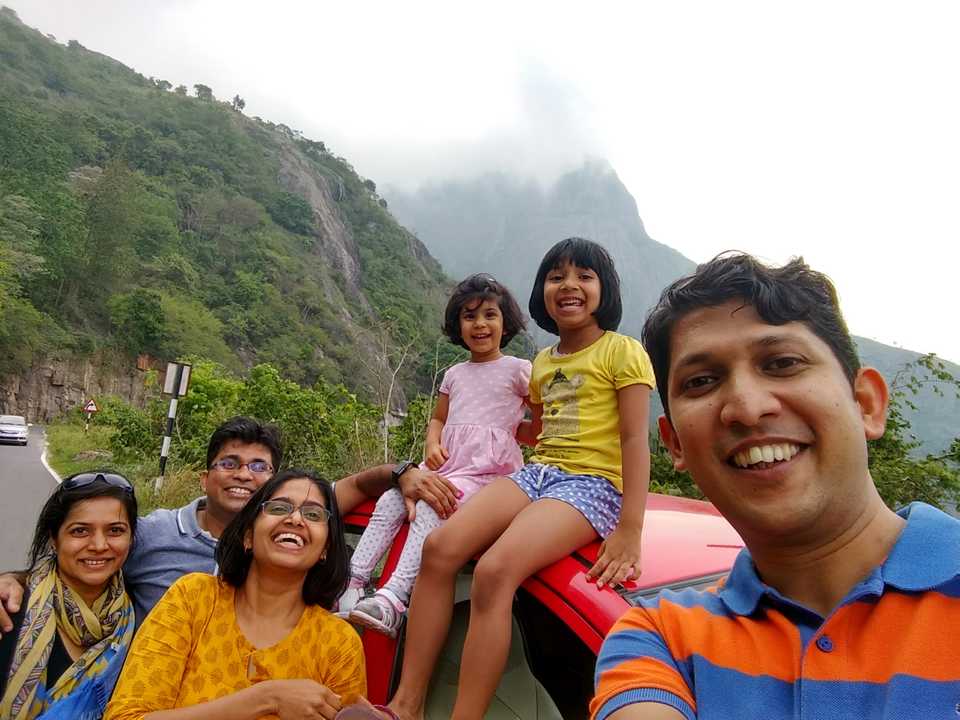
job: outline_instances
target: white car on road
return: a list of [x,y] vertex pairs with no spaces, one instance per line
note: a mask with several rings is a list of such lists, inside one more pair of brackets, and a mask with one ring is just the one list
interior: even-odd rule
[[29,429],[24,417],[13,415],[0,415],[0,442],[15,443],[26,446],[28,442]]

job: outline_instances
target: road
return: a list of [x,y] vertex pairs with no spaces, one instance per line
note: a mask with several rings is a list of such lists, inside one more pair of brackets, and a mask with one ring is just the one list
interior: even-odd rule
[[0,540],[0,571],[11,569],[22,569],[26,564],[26,554],[30,544],[40,509],[56,485],[56,481],[45,468],[40,460],[44,447],[44,433],[42,427],[34,426],[30,430],[29,444],[25,446],[0,444]]

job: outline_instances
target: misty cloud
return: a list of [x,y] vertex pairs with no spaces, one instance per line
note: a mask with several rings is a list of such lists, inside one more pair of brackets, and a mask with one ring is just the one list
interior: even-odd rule
[[580,166],[587,160],[605,157],[598,131],[590,123],[590,104],[578,88],[535,60],[526,60],[518,67],[515,92],[515,105],[506,113],[493,113],[498,119],[493,130],[468,141],[441,141],[429,140],[382,143],[365,141],[360,145],[345,136],[328,135],[328,143],[338,150],[350,146],[348,156],[359,170],[379,183],[397,186],[409,191],[430,181],[471,178],[493,172],[534,179],[547,186],[565,172]]

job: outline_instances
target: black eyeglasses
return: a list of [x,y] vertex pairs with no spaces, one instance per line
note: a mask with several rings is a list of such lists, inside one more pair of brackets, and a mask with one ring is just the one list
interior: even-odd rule
[[290,502],[283,500],[269,500],[262,503],[260,507],[263,513],[267,515],[285,517],[291,515],[295,510],[299,509],[302,518],[307,521],[313,523],[317,523],[326,522],[331,516],[331,512],[326,508],[320,505],[314,504],[303,505],[296,507]]
[[247,467],[251,473],[258,474],[270,473],[273,469],[272,465],[265,461],[255,461],[248,463],[240,463],[238,459],[231,457],[225,457],[211,464],[210,468],[225,471],[232,471]]
[[96,482],[102,482],[107,485],[118,488],[133,495],[134,491],[132,484],[123,476],[113,473],[91,473],[80,473],[63,481],[59,487],[63,490],[72,490],[88,486]]

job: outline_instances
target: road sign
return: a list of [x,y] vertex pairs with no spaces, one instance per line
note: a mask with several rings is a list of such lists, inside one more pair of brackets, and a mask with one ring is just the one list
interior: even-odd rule
[[191,369],[191,365],[183,363],[168,362],[167,369],[164,378],[164,382],[163,393],[181,397],[187,394]]
[[98,412],[98,408],[94,400],[90,399],[83,407],[83,412],[89,414]]
[[191,365],[186,363],[168,362],[166,373],[164,379],[163,392],[172,396],[170,402],[165,433],[161,449],[160,462],[160,475],[155,479],[154,486],[155,492],[159,492],[164,481],[165,468],[172,439],[177,406],[179,398],[187,394],[191,370]]

